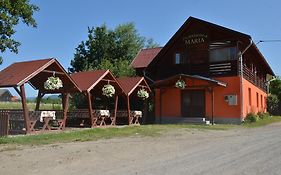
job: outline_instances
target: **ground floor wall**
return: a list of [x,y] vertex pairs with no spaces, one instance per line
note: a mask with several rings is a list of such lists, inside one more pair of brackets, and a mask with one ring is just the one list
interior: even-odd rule
[[267,112],[267,93],[266,91],[259,88],[250,82],[245,79],[243,79],[243,102],[244,100],[243,109],[243,115],[244,119],[246,117],[248,113],[256,113],[260,112],[262,113]]
[[[249,82],[243,78],[243,90],[240,85],[241,83],[241,77],[220,77],[214,79],[227,83],[227,87],[219,86],[214,86],[214,98],[212,104],[212,93],[209,88],[200,88],[199,85],[204,85],[204,83],[194,80],[186,82],[187,86],[186,89],[182,90],[174,87],[173,86],[159,89],[155,89],[155,112],[156,120],[169,123],[174,120],[182,121],[183,117],[182,112],[182,108],[187,107],[182,105],[182,95],[183,91],[193,90],[200,89],[205,91],[205,116],[201,116],[210,119],[213,114],[215,122],[220,123],[240,123],[246,116],[250,112],[266,112],[266,100],[267,94],[265,92]],[[242,100],[240,93],[242,89],[243,95]],[[251,95],[248,94],[251,90]],[[234,102],[233,99],[227,98],[234,98]]]

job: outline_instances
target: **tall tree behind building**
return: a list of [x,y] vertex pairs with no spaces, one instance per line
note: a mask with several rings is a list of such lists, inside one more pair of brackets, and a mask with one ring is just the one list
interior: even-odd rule
[[152,39],[147,39],[139,34],[136,29],[134,23],[119,24],[114,30],[110,29],[104,24],[98,27],[94,27],[88,28],[88,39],[80,43],[76,49],[74,57],[71,61],[71,66],[68,71],[72,73],[86,70],[109,69],[113,72],[113,74],[120,77],[125,76],[131,76],[135,74],[133,69],[130,67],[130,63],[139,51],[141,49],[146,46],[151,47],[158,46],[158,44],[155,44]]

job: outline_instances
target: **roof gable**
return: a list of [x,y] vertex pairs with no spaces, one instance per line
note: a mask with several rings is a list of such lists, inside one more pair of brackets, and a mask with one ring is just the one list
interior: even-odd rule
[[34,89],[38,89],[45,93],[48,93],[52,91],[44,90],[44,83],[47,79],[49,77],[53,75],[57,76],[61,79],[63,83],[63,87],[57,90],[51,92],[54,93],[58,93],[64,91],[64,92],[69,91],[80,91],[75,83],[64,69],[56,59],[53,58],[34,60],[32,61],[18,62],[12,64],[4,69],[0,73],[0,87],[15,87],[20,86],[28,82]]
[[206,32],[215,31],[216,34],[224,35],[228,35],[231,39],[242,40],[246,43],[245,44],[249,43],[249,39],[251,39],[251,36],[234,30],[205,21],[197,18],[191,17],[190,16],[178,30],[170,39],[166,44],[161,50],[150,63],[148,66],[153,65],[177,42],[180,38],[184,36],[184,34],[190,32],[195,25],[200,26],[199,28],[200,28],[199,32],[201,32],[201,30]]
[[130,95],[140,84],[142,87],[146,87],[147,90],[151,92],[151,88],[150,90],[149,86],[143,77],[126,77],[122,78],[117,78],[117,80],[123,89],[125,94],[128,95]]
[[[89,92],[93,89],[94,89],[96,85],[98,85],[101,81],[105,81],[102,83],[111,83],[115,85],[115,89],[121,93],[123,90],[119,83],[118,82],[109,70],[94,70],[96,71],[91,71],[79,72],[71,74],[71,78],[76,82],[78,86],[82,91],[86,91]],[[106,82],[107,81],[109,82]]]

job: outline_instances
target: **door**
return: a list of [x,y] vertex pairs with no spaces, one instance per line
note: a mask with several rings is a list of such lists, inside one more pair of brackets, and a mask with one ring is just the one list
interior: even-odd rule
[[181,102],[182,116],[184,117],[197,118],[195,117],[201,118],[205,117],[205,90],[184,90],[186,91],[182,91],[182,104]]

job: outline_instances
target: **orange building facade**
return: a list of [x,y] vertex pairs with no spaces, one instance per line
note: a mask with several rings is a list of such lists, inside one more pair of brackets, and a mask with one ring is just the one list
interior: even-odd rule
[[[205,119],[217,123],[240,123],[244,120],[248,113],[266,112],[267,86],[267,82],[274,74],[270,67],[256,46],[252,41],[250,36],[230,29],[195,18],[190,17],[168,42],[163,48],[144,49],[139,52],[132,64],[138,74],[146,77],[151,87],[154,91],[154,106],[156,122],[163,123],[175,123],[192,121],[188,119]],[[180,87],[177,83],[181,83]]]

